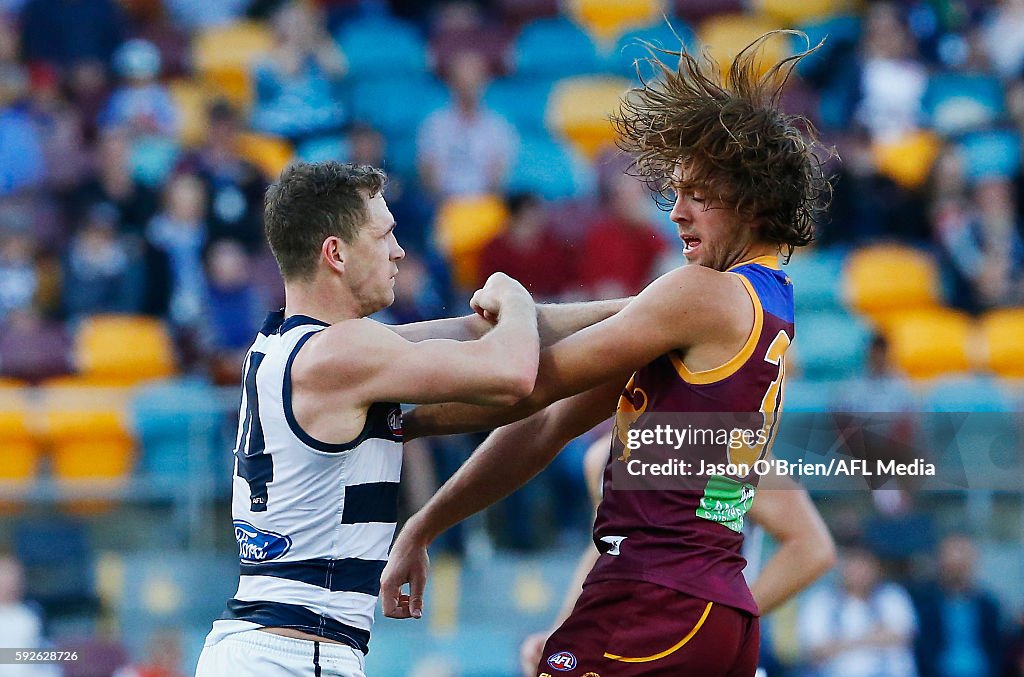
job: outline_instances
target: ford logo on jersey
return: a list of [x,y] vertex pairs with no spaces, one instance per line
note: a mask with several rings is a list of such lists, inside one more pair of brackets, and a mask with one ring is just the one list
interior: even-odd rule
[[577,659],[573,654],[567,651],[561,651],[548,657],[547,662],[550,667],[559,671],[569,671],[574,669],[577,664]]
[[290,550],[292,542],[290,537],[257,528],[249,523],[241,520],[234,520],[234,530],[239,549],[241,563],[254,564],[270,561],[280,558]]

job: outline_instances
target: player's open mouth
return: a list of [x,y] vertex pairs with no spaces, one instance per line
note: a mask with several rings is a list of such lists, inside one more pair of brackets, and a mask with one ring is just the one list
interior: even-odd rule
[[701,244],[701,240],[696,237],[683,235],[681,239],[684,245],[683,252],[686,255],[692,254],[698,249]]

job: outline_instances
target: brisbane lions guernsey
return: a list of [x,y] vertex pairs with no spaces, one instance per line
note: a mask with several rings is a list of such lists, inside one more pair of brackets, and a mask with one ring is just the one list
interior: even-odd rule
[[746,563],[741,553],[743,520],[756,492],[757,472],[741,476],[708,473],[685,483],[686,489],[633,489],[613,480],[629,457],[628,430],[653,419],[680,422],[707,415],[737,413],[763,423],[755,442],[737,449],[727,444],[680,448],[679,458],[694,469],[708,464],[747,463],[767,457],[783,401],[784,355],[794,336],[794,309],[792,285],[774,257],[760,257],[731,267],[728,272],[739,277],[753,302],[754,322],[750,335],[740,351],[726,363],[709,371],[691,372],[678,352],[666,353],[633,374],[619,401],[610,457],[604,473],[603,496],[594,527],[594,541],[602,555],[586,581],[639,580],[661,585],[691,596],[759,614],[742,572]]
[[299,314],[285,319],[282,311],[269,315],[246,358],[234,466],[232,511],[240,563],[239,588],[207,639],[207,646],[230,634],[260,627],[284,627],[339,641],[366,653],[382,574],[396,526],[398,491],[402,460],[402,416],[398,403],[375,403],[369,408],[363,430],[348,444],[330,444],[314,438],[297,423],[292,404],[291,366],[302,346],[328,324]]

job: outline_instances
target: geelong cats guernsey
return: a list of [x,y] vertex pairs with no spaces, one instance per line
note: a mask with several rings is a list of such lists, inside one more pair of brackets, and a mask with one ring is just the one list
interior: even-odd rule
[[[759,612],[742,574],[745,564],[741,551],[744,517],[756,493],[757,473],[740,478],[715,475],[699,481],[706,486],[683,490],[643,490],[615,489],[612,482],[613,464],[622,463],[626,429],[647,415],[747,412],[764,414],[766,441],[763,445],[746,448],[742,459],[727,457],[724,446],[715,452],[721,456],[704,459],[717,464],[732,461],[750,463],[767,456],[782,407],[786,351],[794,337],[793,285],[778,267],[776,257],[762,257],[733,266],[728,272],[739,276],[754,305],[754,324],[746,343],[734,357],[716,369],[691,373],[677,352],[667,353],[636,372],[628,383],[619,402],[611,452],[604,479],[603,496],[595,523],[594,540],[602,555],[589,576],[588,582],[623,579],[654,583],[700,599],[731,606],[755,615]],[[700,457],[684,458],[698,468]]]
[[234,467],[232,511],[240,561],[240,583],[223,616],[215,622],[208,645],[227,635],[257,627],[285,627],[344,642],[366,653],[383,569],[396,526],[397,500],[402,458],[402,417],[398,403],[372,404],[359,437],[346,444],[328,444],[315,439],[297,424],[292,406],[291,364],[305,342],[329,325],[304,315],[285,318],[282,311],[269,316],[246,357]]

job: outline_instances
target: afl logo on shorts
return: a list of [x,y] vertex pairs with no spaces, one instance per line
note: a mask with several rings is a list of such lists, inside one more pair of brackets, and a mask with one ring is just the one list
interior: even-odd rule
[[574,669],[577,665],[577,659],[572,653],[565,651],[561,651],[550,656],[547,660],[548,665],[552,668],[559,671],[569,671]]
[[403,424],[401,410],[400,408],[394,408],[388,413],[387,420],[388,427],[394,435],[401,437],[403,434]]

